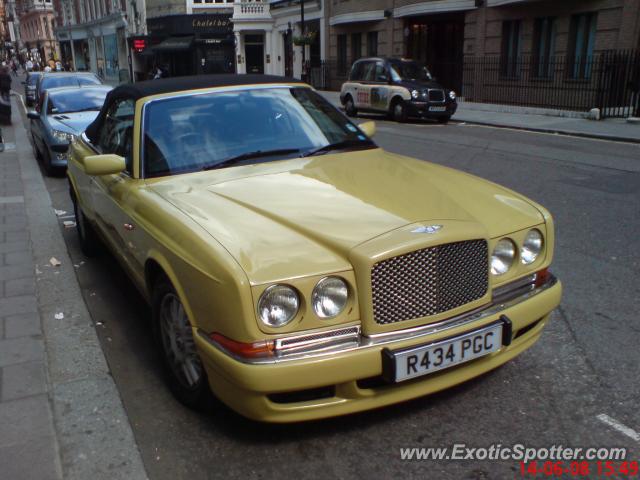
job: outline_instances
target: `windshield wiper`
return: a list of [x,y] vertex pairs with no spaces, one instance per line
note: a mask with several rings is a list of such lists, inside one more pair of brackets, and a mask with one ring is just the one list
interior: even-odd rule
[[236,164],[245,160],[250,159],[265,157],[276,155],[285,155],[294,153],[298,153],[301,149],[293,148],[289,148],[287,149],[259,150],[248,152],[229,158],[213,164],[205,165],[202,169],[203,171],[217,169]]
[[313,156],[318,154],[327,152],[333,150],[337,150],[344,149],[352,147],[358,147],[371,146],[374,144],[369,140],[365,141],[359,140],[355,140],[351,139],[333,143],[331,143],[308,151],[301,156],[306,157]]

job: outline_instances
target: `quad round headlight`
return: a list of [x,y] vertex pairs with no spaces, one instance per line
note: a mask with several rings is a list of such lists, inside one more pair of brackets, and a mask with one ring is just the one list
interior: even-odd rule
[[272,327],[280,327],[285,325],[292,321],[298,312],[300,304],[299,298],[297,293],[293,288],[286,285],[272,285],[263,292],[258,302],[258,313],[261,320],[265,325]]
[[507,272],[511,267],[516,255],[516,248],[514,242],[508,238],[500,239],[494,248],[491,258],[491,273],[494,275],[501,275]]
[[523,244],[521,254],[521,262],[526,265],[533,263],[537,258],[542,250],[543,244],[543,237],[540,231],[536,229],[532,229],[526,234]]
[[312,296],[312,303],[315,313],[321,318],[326,319],[335,317],[343,311],[347,304],[349,294],[349,290],[345,281],[338,277],[333,276],[324,278],[318,282],[313,291]]
[[413,99],[417,99],[418,98],[420,93],[419,92],[418,90],[412,90],[411,95]]
[[449,96],[451,100],[455,100],[456,99],[456,95],[455,91],[450,91],[449,94]]

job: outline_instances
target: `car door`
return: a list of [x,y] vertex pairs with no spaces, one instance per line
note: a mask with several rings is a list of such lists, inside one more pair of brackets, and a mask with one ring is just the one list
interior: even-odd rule
[[385,64],[383,61],[376,61],[373,67],[373,69],[368,72],[372,78],[369,83],[369,100],[371,109],[380,112],[384,112],[388,111],[391,89],[389,83],[389,73]]
[[371,61],[362,62],[360,73],[360,81],[357,88],[357,93],[355,101],[357,109],[366,110],[371,109],[370,95],[371,89],[371,85],[370,83],[373,78],[373,72],[375,69],[375,62]]
[[101,154],[115,154],[125,158],[126,170],[117,174],[93,177],[91,189],[96,222],[106,238],[111,244],[116,255],[133,276],[139,277],[142,271],[136,256],[135,225],[132,215],[132,206],[131,198],[133,190],[140,185],[140,181],[133,178],[133,140],[135,101],[131,99],[123,99],[114,102],[107,111],[98,140],[97,148]]
[[43,117],[46,116],[46,111],[47,95],[46,93],[37,100],[35,111],[40,114],[39,118],[31,120],[31,129],[33,140],[37,149],[41,154],[45,154],[46,147],[45,142],[45,134],[43,127]]

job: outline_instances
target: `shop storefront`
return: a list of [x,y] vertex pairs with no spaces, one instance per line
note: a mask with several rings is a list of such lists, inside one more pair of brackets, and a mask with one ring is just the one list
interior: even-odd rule
[[235,44],[230,14],[206,14],[176,15],[147,19],[148,44],[144,50],[135,53],[138,67],[147,68],[148,72],[135,71],[137,78],[151,76],[154,69],[159,67],[169,76],[175,76],[217,73],[235,73]]

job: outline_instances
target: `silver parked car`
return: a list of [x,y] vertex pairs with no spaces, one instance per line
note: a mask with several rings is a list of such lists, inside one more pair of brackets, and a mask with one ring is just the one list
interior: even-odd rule
[[56,146],[65,145],[71,142],[78,135],[94,120],[103,104],[107,94],[113,88],[105,85],[92,85],[81,87],[69,87],[55,88],[44,91],[36,107],[36,111],[29,112],[27,117],[31,119],[31,131],[36,157],[42,161],[46,172],[50,175],[55,169],[67,167],[67,153],[58,152]]

